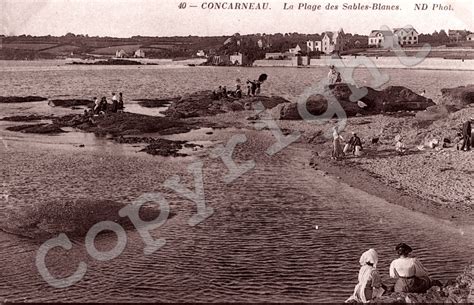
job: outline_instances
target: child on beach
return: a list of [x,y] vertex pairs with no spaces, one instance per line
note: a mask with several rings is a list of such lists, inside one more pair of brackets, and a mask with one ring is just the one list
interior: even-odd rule
[[398,134],[395,138],[396,143],[395,145],[395,149],[398,154],[403,154],[405,152],[406,148],[403,142],[402,141],[402,137],[399,135]]
[[351,297],[350,297],[344,302],[359,302],[366,303],[371,300],[381,296],[384,291],[381,280],[380,276],[376,268],[378,260],[377,252],[373,249],[369,249],[361,255],[359,262],[361,266],[358,277],[358,282]]

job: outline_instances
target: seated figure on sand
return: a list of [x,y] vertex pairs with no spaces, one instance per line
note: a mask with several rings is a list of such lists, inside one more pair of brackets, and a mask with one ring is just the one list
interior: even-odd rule
[[396,143],[395,145],[395,149],[398,154],[403,154],[406,150],[405,144],[402,141],[402,137],[399,135],[398,134],[395,138]]
[[344,153],[346,154],[350,152],[356,156],[361,156],[362,154],[362,144],[361,140],[354,131],[353,133],[352,131],[352,136],[348,143],[344,148]]
[[236,85],[235,97],[239,99],[242,98],[242,91],[240,85]]
[[426,270],[423,266],[420,261],[408,255],[413,251],[411,247],[404,243],[399,243],[395,249],[400,257],[391,262],[389,273],[391,278],[396,278],[396,283],[394,289],[395,292],[425,293],[431,286],[431,280]]
[[376,268],[378,260],[377,252],[373,249],[369,249],[361,255],[359,262],[361,266],[358,276],[358,283],[355,287],[353,294],[345,301],[346,303],[350,302],[365,303],[382,295],[384,291],[381,280],[380,276]]

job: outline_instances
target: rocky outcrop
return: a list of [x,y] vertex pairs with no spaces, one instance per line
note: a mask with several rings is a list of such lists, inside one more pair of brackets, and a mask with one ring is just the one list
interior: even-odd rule
[[[334,97],[344,110],[347,116],[366,115],[377,114],[386,112],[409,111],[414,111],[425,110],[427,107],[435,105],[433,101],[419,95],[404,87],[398,86],[392,86],[380,91],[367,87],[358,88],[367,90],[367,94],[362,97],[359,101],[351,101],[350,97],[357,88],[353,85],[341,83],[327,86],[324,91],[319,94],[315,94],[309,97],[306,102],[306,108],[310,114],[317,116],[325,113],[328,107],[328,97]],[[298,109],[297,103],[289,103],[287,104],[278,106],[273,112],[275,118],[291,120],[297,120],[301,119]]]
[[12,126],[5,128],[10,131],[15,131],[25,133],[46,134],[51,134],[64,133],[65,131],[61,129],[60,125],[54,124],[29,124],[31,125],[26,125]]
[[474,85],[468,85],[466,86],[462,86],[454,88],[447,88],[441,89],[442,97],[439,104],[446,105],[453,105],[459,109],[470,105],[474,103]]
[[232,111],[241,111],[247,109],[251,109],[257,102],[261,102],[265,108],[270,109],[282,103],[288,103],[288,101],[280,97],[268,97],[264,96],[252,97],[244,97],[239,99],[228,97],[229,98],[214,99],[211,91],[201,91],[183,97],[172,104],[167,110],[163,112],[166,116],[176,118],[187,118],[194,117],[209,116]]
[[122,137],[122,136],[115,139],[118,143],[136,144],[137,143],[146,143],[148,144],[145,148],[139,151],[145,152],[152,155],[180,157],[188,156],[187,154],[178,152],[184,148],[191,148],[204,147],[201,145],[195,144],[184,141],[175,141],[166,139],[146,137]]
[[69,64],[76,65],[142,65],[142,63],[138,61],[122,59],[107,59],[109,60],[105,60],[90,62],[77,62],[75,61]]
[[[129,218],[120,217],[118,211],[127,204],[106,200],[101,200],[90,198],[83,199],[74,199],[62,201],[53,201],[45,202],[33,205],[28,209],[14,209],[7,211],[0,221],[0,229],[6,232],[35,239],[45,239],[56,236],[60,233],[65,233],[68,237],[79,236],[84,236],[92,226],[101,221],[112,221],[120,224],[125,228],[134,228]],[[159,216],[160,210],[154,207],[148,206],[140,209],[140,217],[146,221],[150,221]]]
[[49,100],[48,105],[55,107],[63,107],[67,108],[71,107],[84,106],[91,108],[94,106],[94,102],[90,100],[84,99],[57,99],[53,100]]
[[472,304],[474,301],[474,265],[470,264],[461,275],[459,275],[455,281],[450,281],[443,286],[432,286],[427,292],[422,294],[414,293],[392,293],[373,300],[371,303],[396,303],[400,304],[411,303],[436,303],[440,304],[447,303],[468,303]]
[[21,116],[23,115],[6,117],[0,119],[5,121],[22,122],[38,121],[43,120],[51,120],[55,118],[54,116],[43,115],[39,115],[31,114],[33,115]]
[[10,96],[6,97],[4,96],[0,96],[0,103],[18,103],[35,102],[44,101],[48,99],[43,97],[37,96],[28,96],[24,97]]
[[196,127],[189,123],[174,119],[163,117],[157,117],[125,112],[123,113],[110,113],[104,116],[92,117],[88,117],[81,115],[69,115],[53,120],[53,123],[63,126],[75,127],[88,132],[93,132],[100,135],[104,135],[109,134],[114,136],[149,133],[158,133],[162,135],[187,132]]

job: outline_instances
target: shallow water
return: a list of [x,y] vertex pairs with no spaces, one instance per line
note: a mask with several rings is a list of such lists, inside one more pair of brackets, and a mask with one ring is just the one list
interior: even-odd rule
[[[207,204],[215,209],[214,215],[194,228],[186,223],[196,209],[195,205],[160,186],[167,177],[177,173],[190,189],[192,178],[184,168],[196,158],[167,158],[78,151],[73,157],[66,151],[56,149],[32,152],[18,143],[4,171],[10,194],[9,203],[23,208],[53,198],[76,198],[91,197],[129,202],[148,191],[162,191],[177,215],[152,234],[166,239],[168,244],[148,257],[143,254],[143,243],[137,232],[127,231],[128,241],[126,251],[117,258],[107,262],[95,261],[86,254],[82,239],[75,240],[71,251],[52,251],[48,258],[49,266],[58,275],[69,275],[83,259],[88,265],[88,272],[82,280],[70,288],[59,290],[51,288],[38,276],[33,258],[40,243],[1,233],[0,254],[1,267],[0,296],[13,300],[58,301],[223,301],[341,301],[349,295],[356,281],[359,255],[370,246],[376,248],[380,257],[379,269],[386,281],[394,244],[403,241],[409,243],[434,277],[453,278],[472,257],[474,246],[472,236],[448,225],[404,208],[388,204],[382,200],[319,175],[306,164],[310,153],[294,146],[270,158],[262,152],[273,143],[273,139],[246,130],[248,140],[234,155],[240,162],[252,158],[258,166],[231,184],[222,183],[222,177],[227,171],[221,161],[205,159],[204,184]],[[109,249],[114,246],[115,238],[106,236],[98,239],[96,247]],[[100,156],[107,159],[107,165],[89,161]],[[236,131],[216,131],[228,139]],[[17,264],[8,264],[14,254]]]
[[[50,252],[47,262],[54,275],[69,276],[81,260],[87,263],[88,271],[82,280],[67,289],[55,289],[47,285],[36,269],[34,261],[39,242],[0,232],[0,298],[16,301],[238,301],[309,302],[342,301],[349,296],[357,280],[358,260],[361,253],[372,246],[380,253],[379,270],[386,281],[389,263],[394,257],[393,246],[402,241],[408,243],[434,277],[443,279],[454,278],[473,257],[474,249],[473,232],[391,204],[321,175],[307,165],[311,153],[294,145],[271,157],[263,153],[274,141],[270,134],[238,129],[216,130],[203,129],[168,137],[177,140],[194,140],[207,146],[224,143],[234,134],[245,132],[248,141],[237,147],[233,156],[239,163],[254,158],[256,167],[232,183],[227,184],[221,180],[227,169],[219,159],[209,159],[204,152],[183,158],[156,157],[136,152],[137,147],[116,144],[107,139],[75,131],[56,136],[28,135],[4,131],[4,127],[13,123],[0,121],[1,156],[0,220],[12,209],[27,209],[40,202],[81,198],[97,198],[129,203],[146,192],[163,192],[176,215],[161,228],[153,232],[153,236],[166,238],[167,244],[160,250],[148,256],[143,255],[143,241],[136,231],[127,231],[127,249],[117,258],[104,262],[95,261],[86,253],[83,239],[74,239],[71,251],[57,250]],[[97,70],[52,68],[42,70],[41,66],[25,71],[0,73],[1,84],[0,95],[40,95],[65,98],[86,96],[121,88],[129,99],[178,95],[215,84],[231,84],[236,77],[256,76],[263,71],[271,76],[264,89],[273,94],[284,94],[293,99],[304,90],[304,86],[327,73],[319,69],[254,68],[148,68],[140,71],[130,68]],[[178,174],[185,185],[193,190],[193,179],[185,167],[197,159],[204,160],[204,182],[206,203],[215,209],[214,215],[194,228],[186,224],[197,209],[194,204],[162,186],[167,177]],[[391,83],[405,85],[416,90],[427,86],[427,92],[434,94],[442,87],[451,87],[472,82],[472,72],[404,71],[389,70],[392,76]],[[46,106],[41,102],[24,105],[0,105],[3,114],[43,113],[60,115],[71,110]],[[96,240],[96,247],[109,249],[114,246],[115,237],[105,235]],[[367,72],[357,71],[363,80]],[[82,149],[76,145],[86,143]]]

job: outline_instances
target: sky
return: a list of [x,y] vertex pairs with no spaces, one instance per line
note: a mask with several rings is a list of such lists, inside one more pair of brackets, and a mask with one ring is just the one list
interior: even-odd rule
[[[294,0],[237,1],[175,0],[0,0],[0,34],[13,36],[25,34],[34,36],[47,35],[60,36],[69,32],[94,36],[130,37],[135,35],[148,36],[213,36],[230,35],[237,32],[241,34],[264,33],[280,33],[295,32],[311,34],[343,28],[345,32],[356,33],[368,35],[372,29],[379,29],[383,26],[394,27],[414,26],[421,33],[430,33],[442,29],[466,29],[474,31],[473,20],[474,0],[422,0],[418,1],[406,0],[323,0],[302,1]],[[201,4],[211,2],[249,2],[262,3],[267,1],[272,9],[256,11],[216,10],[203,9]],[[343,3],[351,4],[358,3],[364,4],[381,3],[387,5],[400,5],[401,11],[384,11],[342,10]],[[297,9],[299,3],[320,4],[324,7],[328,2],[339,5],[339,9],[331,11],[326,10],[314,11]],[[453,11],[431,10],[433,3],[451,4]],[[414,10],[414,2],[429,4],[429,11]],[[295,5],[295,10],[283,10],[284,3]],[[179,4],[185,2],[186,9],[179,9]]]

